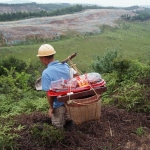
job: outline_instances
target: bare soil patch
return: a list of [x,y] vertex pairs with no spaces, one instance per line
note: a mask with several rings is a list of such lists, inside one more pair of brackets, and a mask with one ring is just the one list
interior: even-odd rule
[[61,35],[65,35],[67,30],[72,30],[82,34],[89,33],[99,33],[101,32],[99,27],[104,24],[112,26],[116,26],[115,21],[119,19],[122,15],[127,14],[130,16],[135,15],[132,10],[116,9],[93,9],[89,10],[86,10],[82,12],[78,13],[60,16],[50,17],[35,18],[23,20],[7,22],[0,22],[0,35],[2,35],[3,41],[3,43],[10,44],[15,44],[22,41],[26,41],[28,39],[38,39],[42,38],[45,39],[49,39],[60,38]]
[[[110,106],[102,106],[102,114],[100,120],[88,122],[77,126],[73,124],[73,125],[66,127],[65,132],[65,137],[62,142],[57,142],[47,143],[42,145],[42,140],[40,136],[33,140],[30,133],[30,129],[33,124],[37,123],[41,124],[41,131],[43,123],[51,124],[48,116],[39,112],[35,112],[30,115],[26,115],[26,114],[15,117],[16,125],[22,124],[26,126],[26,128],[18,133],[22,136],[15,141],[19,144],[19,149],[24,150],[46,150],[50,149],[55,150],[78,150],[76,149],[85,150],[150,150],[150,116],[146,114],[130,112]],[[137,132],[141,126],[145,134],[141,135]]]

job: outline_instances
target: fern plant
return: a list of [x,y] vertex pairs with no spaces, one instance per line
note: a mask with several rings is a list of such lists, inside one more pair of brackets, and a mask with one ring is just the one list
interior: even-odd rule
[[24,93],[30,90],[31,89],[28,85],[28,81],[30,77],[30,75],[25,73],[26,72],[23,72],[19,73],[15,71],[15,68],[12,68],[9,70],[5,68],[4,68],[7,73],[7,76],[2,75],[0,78],[0,92],[4,94],[6,94],[9,99],[18,100],[23,98]]
[[131,82],[126,85],[124,85],[124,86],[117,89],[115,95],[112,97],[117,101],[116,104],[119,108],[127,109],[128,111],[143,112],[149,112],[150,110],[150,102],[148,96],[147,98],[146,87],[143,85],[141,85],[138,83]]

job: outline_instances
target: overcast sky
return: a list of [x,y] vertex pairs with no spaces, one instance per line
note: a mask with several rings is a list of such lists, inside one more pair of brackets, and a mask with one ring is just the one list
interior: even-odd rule
[[[26,0],[26,1],[30,2],[45,3],[58,3],[56,2],[61,3],[82,3],[91,4],[95,4],[105,6],[123,6],[127,7],[125,6],[141,5],[150,5],[150,0]],[[7,2],[12,0],[0,0],[0,4],[1,3]],[[25,0],[19,0],[21,1],[19,2],[24,1],[25,1]]]

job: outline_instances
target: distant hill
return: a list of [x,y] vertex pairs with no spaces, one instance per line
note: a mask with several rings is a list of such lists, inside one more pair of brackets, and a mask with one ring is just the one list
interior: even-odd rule
[[[38,12],[43,10],[46,11],[50,12],[56,10],[56,9],[60,9],[72,6],[72,5],[67,3],[63,3],[55,4],[56,3],[41,4],[33,2],[31,3],[32,2],[28,3],[24,3],[22,2],[27,2],[23,0],[21,1],[20,2],[20,3],[16,4],[0,3],[0,14],[7,13],[16,12],[20,11],[21,12]],[[17,1],[15,2],[17,3]]]
[[13,4],[24,3],[31,3],[33,1],[29,0],[10,0],[3,2],[3,3],[7,4],[5,3],[9,4]]
[[150,8],[150,5],[144,5],[141,7]]

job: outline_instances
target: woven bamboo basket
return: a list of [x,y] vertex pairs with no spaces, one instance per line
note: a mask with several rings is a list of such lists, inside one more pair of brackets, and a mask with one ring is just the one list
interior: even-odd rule
[[101,102],[100,95],[95,95],[87,98],[77,99],[75,99],[70,101],[70,103],[65,103],[66,108],[68,113],[70,117],[74,122],[77,125],[87,122],[94,120],[98,120],[100,118],[101,114]]

